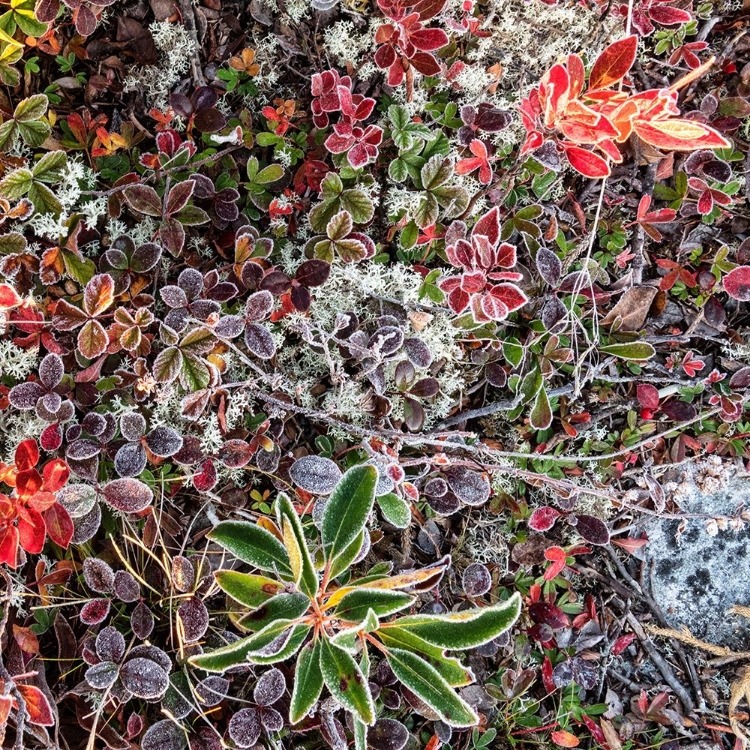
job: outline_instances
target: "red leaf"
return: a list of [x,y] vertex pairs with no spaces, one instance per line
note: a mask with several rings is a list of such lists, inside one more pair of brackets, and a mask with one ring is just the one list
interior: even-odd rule
[[59,423],[52,423],[46,427],[40,436],[40,443],[42,448],[46,451],[53,451],[58,449],[62,443],[62,432]]
[[36,441],[32,439],[28,439],[23,441],[16,447],[14,461],[16,468],[18,472],[30,470],[36,466],[39,460],[40,455]]
[[18,530],[15,526],[7,525],[0,529],[0,563],[4,563],[13,568],[16,568],[17,553],[19,538]]
[[110,600],[105,598],[98,598],[90,601],[83,606],[80,613],[80,618],[83,623],[87,625],[95,625],[104,621],[108,614],[110,609]]
[[40,513],[32,508],[24,509],[25,518],[20,518],[18,524],[19,541],[22,548],[31,554],[39,554],[43,548],[46,536],[46,531],[44,519]]
[[617,656],[621,653],[632,643],[635,638],[635,634],[631,633],[620,637],[616,640],[613,646],[612,651],[613,656]]
[[571,166],[582,175],[591,178],[602,178],[610,175],[610,168],[606,160],[602,157],[586,149],[574,146],[564,145],[565,151]]
[[725,290],[732,298],[742,301],[750,301],[750,266],[739,266],[726,275],[723,281]]
[[629,537],[624,539],[612,539],[611,543],[625,550],[630,554],[632,554],[637,550],[644,546],[648,543],[648,538],[642,538],[638,539]]
[[72,538],[74,531],[73,523],[66,509],[60,503],[56,503],[44,512],[44,519],[46,524],[47,532],[51,540],[64,549],[68,547]]
[[4,283],[0,285],[0,309],[8,309],[16,307],[20,305],[22,300],[13,287],[8,284]]
[[420,29],[409,34],[409,41],[419,50],[427,52],[437,50],[447,45],[449,41],[447,34],[442,29],[436,28],[431,28],[427,29]]
[[686,10],[662,4],[652,4],[648,12],[649,17],[658,24],[665,26],[677,25],[690,22],[692,19],[692,14]]
[[610,45],[604,49],[595,62],[591,71],[589,82],[589,89],[598,89],[607,88],[620,81],[629,71],[635,60],[638,44],[638,39],[637,35],[631,35]]
[[552,528],[557,520],[562,514],[550,506],[544,506],[535,510],[529,520],[529,527],[533,530],[539,532],[544,532]]
[[657,409],[659,406],[659,393],[657,388],[650,384],[641,384],[637,386],[637,397],[641,406],[648,409]]
[[553,667],[549,656],[545,656],[541,670],[544,687],[547,693],[552,693],[556,690],[553,678]]
[[564,730],[560,730],[551,732],[551,737],[554,743],[560,746],[569,748],[576,747],[580,744],[580,740],[576,736],[569,732]]
[[547,549],[544,554],[545,558],[552,563],[547,569],[544,574],[544,579],[548,581],[552,580],[564,570],[567,556],[563,549],[556,546],[554,546]]
[[21,694],[25,701],[28,714],[28,719],[30,723],[42,726],[54,726],[54,721],[53,713],[49,702],[47,698],[41,690],[35,686],[29,685],[18,684],[17,689]]
[[43,469],[44,487],[45,491],[54,493],[63,487],[67,481],[70,475],[70,469],[64,460],[57,458],[46,463]]

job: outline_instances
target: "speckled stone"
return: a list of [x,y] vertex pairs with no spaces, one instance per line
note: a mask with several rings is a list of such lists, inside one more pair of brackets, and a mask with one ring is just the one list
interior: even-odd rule
[[[738,532],[731,530],[720,531],[714,536],[708,533],[706,520],[692,519],[684,523],[676,520],[651,520],[645,526],[650,541],[640,552],[639,556],[653,562],[652,587],[654,597],[674,628],[685,626],[698,638],[737,649],[750,649],[750,620],[726,612],[735,604],[750,606],[750,525]],[[697,488],[686,497],[680,497],[680,504],[684,512],[732,516],[741,508],[750,508],[750,478],[735,478],[722,491],[712,494],[703,494]]]

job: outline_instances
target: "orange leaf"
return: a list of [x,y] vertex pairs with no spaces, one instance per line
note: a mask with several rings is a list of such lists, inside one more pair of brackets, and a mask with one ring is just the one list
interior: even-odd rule
[[551,737],[553,741],[556,744],[563,747],[570,747],[568,748],[576,747],[580,744],[580,740],[573,734],[564,730],[551,732]]
[[47,698],[41,690],[35,686],[18,684],[17,688],[24,700],[25,701],[30,723],[42,726],[54,726],[54,719],[51,707]]
[[39,642],[37,636],[28,628],[13,624],[13,635],[16,642],[21,649],[23,651],[27,654],[39,654]]
[[16,307],[21,304],[21,298],[13,288],[8,284],[2,283],[4,284],[0,284],[0,309],[8,309]]
[[589,80],[589,89],[596,89],[607,88],[620,81],[629,71],[635,60],[638,44],[638,38],[635,34],[610,45],[602,52],[593,65]]
[[689,151],[699,149],[709,149],[726,148],[730,147],[730,142],[715,130],[708,126],[693,120],[673,119],[657,121],[635,120],[632,125],[636,134],[645,142],[658,148],[672,150]]

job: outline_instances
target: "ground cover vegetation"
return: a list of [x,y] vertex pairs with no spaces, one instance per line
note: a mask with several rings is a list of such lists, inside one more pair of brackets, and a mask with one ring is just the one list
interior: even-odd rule
[[747,744],[748,648],[737,651],[676,630],[651,587],[647,523],[695,521],[708,536],[743,533],[750,514],[686,513],[679,500],[687,492],[717,492],[745,471],[750,431],[750,217],[747,206],[750,120],[749,10],[733,0],[581,0],[3,0],[0,28],[0,746],[10,748],[209,750],[244,748],[417,750],[557,747],[739,749]]

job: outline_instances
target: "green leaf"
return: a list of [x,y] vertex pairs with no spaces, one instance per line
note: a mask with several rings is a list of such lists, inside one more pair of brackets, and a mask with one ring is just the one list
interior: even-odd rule
[[314,640],[304,645],[301,650],[297,661],[294,679],[294,683],[289,711],[290,723],[296,724],[308,715],[320,696],[324,682],[320,666],[321,640]]
[[404,182],[408,175],[407,164],[401,159],[399,158],[391,161],[388,170],[389,177],[396,182]]
[[537,394],[534,404],[529,416],[531,426],[537,430],[545,430],[552,424],[553,415],[548,396],[546,390],[542,387]]
[[256,140],[257,144],[264,147],[268,146],[272,146],[278,145],[283,143],[283,138],[273,133],[267,132],[262,132],[257,135]]
[[219,570],[214,574],[217,583],[221,589],[236,601],[250,608],[256,608],[282,591],[284,587],[283,583],[261,575],[252,574],[231,570]]
[[300,572],[298,583],[301,590],[311,598],[316,595],[319,584],[318,578],[304,533],[300,519],[292,503],[286,494],[279,493],[276,503],[277,520],[284,532],[286,539],[287,529],[292,534],[298,546],[300,559]]
[[353,226],[351,216],[347,210],[342,210],[332,217],[327,224],[326,228],[326,232],[329,238],[334,241],[342,240],[352,232]]
[[320,663],[320,669],[326,686],[333,697],[345,708],[360,718],[365,724],[370,725],[374,724],[376,718],[374,705],[367,681],[352,656],[342,649],[332,644],[329,640],[324,638],[321,642]]
[[157,356],[154,362],[153,371],[154,377],[157,382],[165,383],[169,383],[175,380],[178,376],[182,367],[183,361],[183,356],[181,351],[177,348],[172,346],[161,351]]
[[479,720],[477,715],[471,707],[457,695],[436,669],[423,659],[412,652],[399,649],[389,649],[386,654],[387,661],[397,679],[436,712],[444,722],[450,726],[461,728],[475,726]]
[[294,626],[290,635],[283,646],[269,654],[266,654],[265,650],[251,652],[248,656],[248,661],[253,664],[263,664],[261,665],[273,664],[285,661],[295,655],[306,639],[312,627],[307,624],[299,624]]
[[50,188],[43,184],[39,183],[33,182],[28,191],[28,196],[34,205],[35,211],[40,214],[52,214],[58,217],[62,211],[62,205]]
[[406,616],[398,620],[398,627],[413,633],[432,644],[447,649],[460,650],[472,648],[482,645],[497,637],[509,629],[516,621],[520,614],[521,600],[519,593],[515,593],[509,600],[499,602],[494,605],[438,615],[429,615],[425,614]]
[[50,134],[51,129],[49,124],[46,121],[35,120],[27,122],[16,122],[18,131],[25,144],[33,148],[41,146]]
[[222,521],[208,534],[208,538],[216,542],[242,561],[262,570],[278,572],[287,575],[291,575],[291,569],[286,550],[278,539],[269,532],[253,523],[241,521]]
[[388,494],[378,497],[376,501],[381,512],[386,521],[397,528],[402,529],[408,528],[411,520],[411,514],[410,507],[407,501],[393,493]]
[[46,153],[34,166],[32,170],[34,179],[50,183],[57,182],[62,178],[63,170],[67,163],[67,155],[65,151],[59,150]]
[[343,183],[336,172],[328,172],[321,182],[321,196],[324,201],[327,200],[339,197],[343,190]]
[[271,164],[259,172],[257,174],[253,180],[254,183],[263,185],[275,182],[283,177],[284,171],[282,166],[278,164]]
[[34,120],[38,120],[46,114],[49,105],[48,98],[43,94],[36,94],[21,101],[15,109],[14,118],[18,123],[26,123]]
[[616,343],[600,347],[600,351],[606,354],[609,354],[618,358],[633,361],[643,361],[651,359],[656,353],[654,347],[650,344],[646,342],[635,342]]
[[233,667],[245,664],[250,653],[266,646],[290,629],[290,621],[284,620],[272,624],[263,630],[208,653],[197,655],[190,658],[189,662],[194,666],[209,672],[223,672]]
[[210,372],[206,364],[197,356],[188,352],[184,352],[182,366],[179,377],[181,385],[188,391],[193,392],[206,388],[210,381]]
[[415,599],[412,595],[398,591],[380,590],[363,588],[354,590],[344,595],[335,608],[333,614],[337,618],[350,622],[359,623],[367,617],[368,611],[372,610],[378,617],[384,617],[395,613],[411,605]]
[[93,261],[89,258],[82,258],[71,252],[62,253],[66,274],[80,285],[85,286],[96,273],[96,267]]
[[451,687],[461,687],[471,684],[474,680],[474,676],[470,669],[464,666],[457,658],[446,656],[444,649],[430,644],[412,633],[397,627],[397,622],[395,627],[381,628],[376,634],[386,646],[399,648],[414,652],[433,666]]
[[453,174],[453,166],[450,160],[446,159],[439,155],[435,155],[428,160],[422,168],[421,173],[421,177],[422,185],[425,190],[430,191],[449,181]]
[[0,235],[0,253],[6,254],[21,253],[27,246],[27,242],[24,236],[17,232],[7,232],[7,233]]
[[348,569],[351,564],[358,555],[364,541],[365,532],[363,529],[346,549],[332,561],[330,575],[331,578],[336,578],[343,572]]
[[414,214],[414,220],[419,227],[423,229],[436,223],[439,216],[439,205],[435,196],[430,193],[422,193],[420,202]]
[[0,125],[0,150],[7,151],[14,146],[17,137],[18,129],[15,120],[11,119],[4,122]]
[[33,175],[31,171],[25,168],[21,168],[13,171],[4,177],[0,182],[0,197],[9,200],[15,200],[25,195],[29,190],[33,182]]
[[370,465],[352,467],[343,476],[333,491],[324,508],[321,530],[324,552],[328,561],[332,561],[346,549],[364,528],[367,518],[373,507],[378,476],[377,469]]
[[350,212],[353,221],[357,224],[364,224],[369,222],[372,218],[374,214],[374,206],[372,201],[368,195],[363,191],[359,189],[351,189],[344,191],[341,195],[341,206]]

